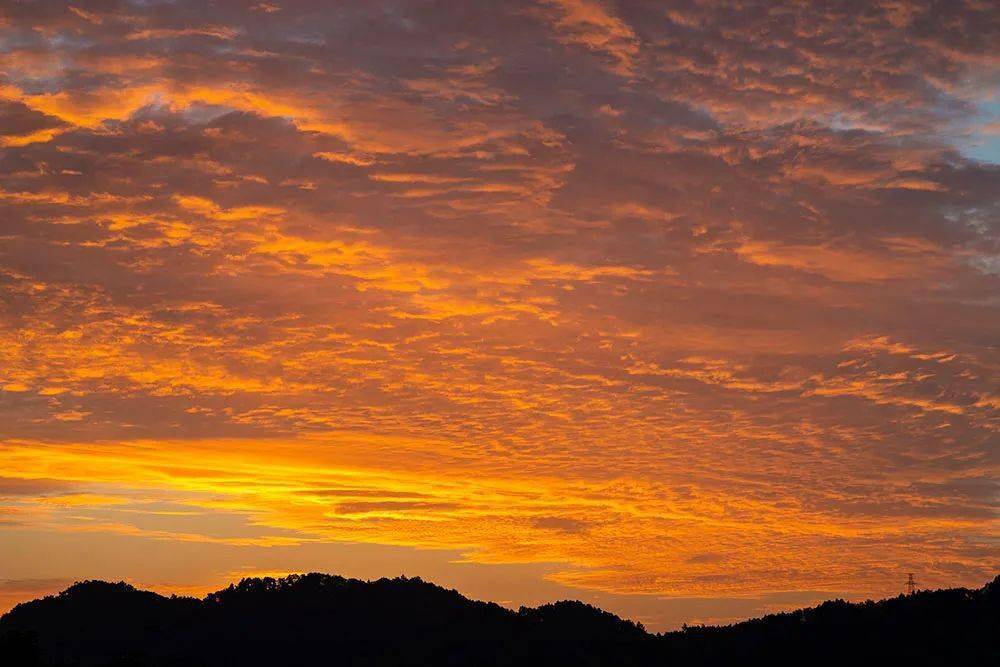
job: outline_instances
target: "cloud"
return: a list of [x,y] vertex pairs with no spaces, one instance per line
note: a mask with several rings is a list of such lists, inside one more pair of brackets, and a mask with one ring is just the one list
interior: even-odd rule
[[[598,594],[774,599],[790,590],[896,593],[898,571],[922,570],[926,585],[979,584],[988,573],[990,495],[982,481],[995,474],[997,273],[997,165],[963,156],[961,140],[996,80],[996,47],[982,3],[694,3],[664,8],[653,2],[440,3],[173,3],[170,12],[130,3],[20,3],[5,12],[0,102],[0,519],[23,542],[25,525],[49,536],[93,540],[95,554],[126,538],[168,550],[167,541],[213,545],[237,571],[242,548],[352,542],[449,551],[477,564],[545,564],[551,581]],[[175,582],[208,581],[211,573],[172,572]]]
[[599,0],[555,0],[550,3],[556,12],[553,18],[557,39],[561,42],[572,45],[579,45],[589,50],[601,53],[609,57],[613,71],[626,76],[632,74],[639,49],[639,41],[632,28]]
[[64,491],[73,486],[56,479],[40,479],[9,477],[0,477],[0,497],[35,496],[55,492]]
[[22,103],[6,100],[0,100],[0,133],[0,145],[7,146],[15,146],[50,140],[65,126],[58,119],[35,110]]

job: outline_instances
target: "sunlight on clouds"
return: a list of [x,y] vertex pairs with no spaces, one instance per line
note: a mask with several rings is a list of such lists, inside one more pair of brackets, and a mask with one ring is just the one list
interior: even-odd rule
[[[345,433],[306,441],[190,441],[56,446],[25,442],[7,444],[0,452],[6,473],[127,489],[130,496],[182,494],[184,506],[245,515],[265,533],[257,537],[199,537],[197,533],[144,529],[123,520],[80,523],[77,516],[49,517],[46,521],[71,531],[108,531],[160,539],[224,541],[234,544],[286,544],[323,540],[367,541],[413,547],[463,550],[472,561],[488,563],[544,561],[575,565],[554,575],[558,581],[612,591],[694,593],[776,590],[791,584],[803,549],[818,550],[810,559],[850,548],[849,540],[878,538],[890,550],[901,550],[913,535],[942,536],[972,528],[975,521],[932,517],[885,523],[862,516],[846,519],[725,494],[682,496],[659,484],[634,480],[569,480],[547,477],[482,474],[460,463],[449,465],[448,443],[400,440]],[[84,508],[127,504],[129,499],[80,493],[38,499],[43,507]],[[725,550],[725,559],[745,572],[738,583],[708,579],[698,553]],[[846,559],[829,568],[821,585],[835,587],[865,576],[867,564]],[[662,543],[664,552],[636,555],[624,572],[613,569],[628,541]],[[384,465],[411,448],[431,452],[443,465]],[[753,544],[763,539],[776,540],[766,554],[735,544]],[[740,519],[743,514],[756,517],[751,524]],[[197,469],[182,463],[197,460]]]
[[[630,0],[546,0],[490,6],[479,3],[357,3],[334,10],[324,3],[211,5],[179,0],[171,13],[130,5],[21,3],[0,13],[0,504],[0,539],[22,546],[56,543],[135,564],[165,553],[151,577],[202,592],[232,573],[319,565],[356,547],[411,563],[434,555],[436,574],[530,572],[515,588],[622,596],[625,614],[669,596],[706,596],[736,614],[737,602],[804,590],[864,596],[897,592],[899,572],[916,571],[927,586],[980,585],[995,564],[997,395],[997,170],[968,154],[970,135],[986,136],[983,101],[998,79],[984,3],[849,5],[695,3],[669,9]],[[24,581],[0,598],[13,601],[77,576],[69,549],[50,566],[17,560]],[[514,599],[492,583],[482,595]],[[0,550],[0,570],[20,557]]]

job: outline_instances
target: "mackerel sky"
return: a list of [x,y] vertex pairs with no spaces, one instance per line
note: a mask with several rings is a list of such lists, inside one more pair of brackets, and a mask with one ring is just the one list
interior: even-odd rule
[[316,570],[366,577],[416,575],[509,605],[579,597],[658,628],[739,618],[828,598],[896,595],[910,571],[922,586],[980,586],[998,570],[998,468],[1000,447],[1000,10],[990,0],[822,2],[596,0],[442,1],[1,1],[0,6],[0,610],[84,578],[123,579],[162,591],[201,594],[243,576]]

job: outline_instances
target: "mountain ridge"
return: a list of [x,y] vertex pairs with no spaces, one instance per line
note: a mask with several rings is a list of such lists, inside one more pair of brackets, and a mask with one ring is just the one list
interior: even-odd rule
[[980,589],[947,589],[860,603],[831,600],[814,607],[765,616],[725,626],[696,626],[654,635],[638,624],[579,601],[562,601],[514,611],[491,602],[471,600],[455,591],[412,577],[366,581],[315,573],[279,578],[248,578],[201,598],[159,595],[121,582],[86,581],[75,584],[58,594],[19,604],[0,618],[0,659],[6,664],[32,666],[190,665],[337,664],[367,665],[698,664],[713,665],[754,658],[831,663],[840,658],[906,659],[913,664],[976,664],[983,659],[997,658],[999,576]]

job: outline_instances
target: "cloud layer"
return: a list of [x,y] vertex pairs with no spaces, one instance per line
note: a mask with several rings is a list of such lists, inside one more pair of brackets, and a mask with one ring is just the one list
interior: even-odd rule
[[[479,564],[548,564],[547,579],[582,591],[705,598],[801,591],[895,594],[902,572],[917,571],[926,585],[978,584],[996,570],[1000,302],[1000,162],[965,149],[990,135],[1000,72],[998,13],[988,2],[671,2],[556,0],[491,4],[426,2],[95,2],[7,2],[0,14],[0,533],[13,545],[40,531],[133,537],[155,550],[180,542],[260,547],[352,542],[447,550]],[[60,581],[82,573],[25,570],[19,581]]]

